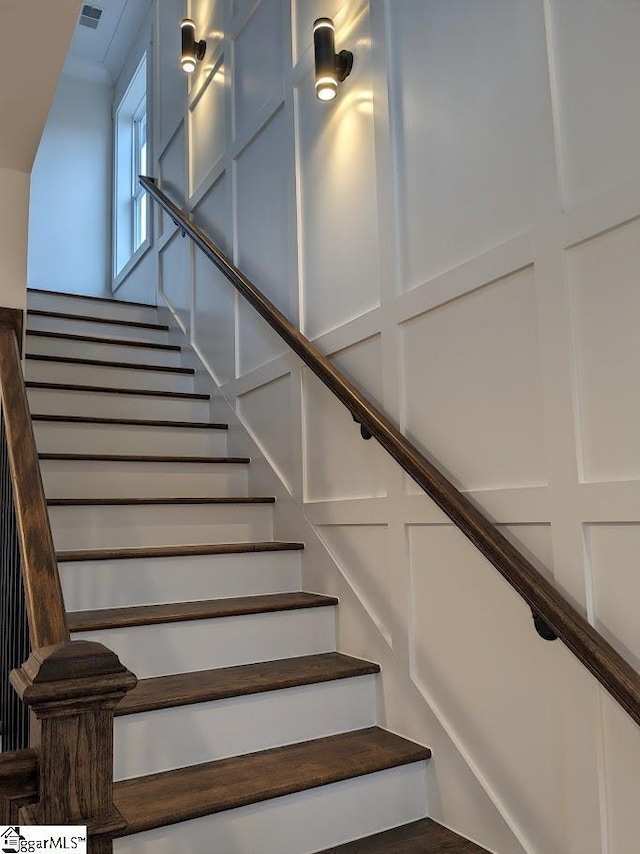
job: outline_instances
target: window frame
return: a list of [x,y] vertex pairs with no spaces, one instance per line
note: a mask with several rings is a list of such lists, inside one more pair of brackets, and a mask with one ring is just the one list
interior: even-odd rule
[[[132,160],[132,186],[131,191],[133,208],[132,215],[132,246],[135,254],[148,237],[148,197],[137,176],[148,173],[148,133],[147,110],[147,98],[145,93],[138,106],[132,118]],[[144,139],[141,141],[141,129],[144,124]],[[141,153],[144,147],[144,159]]]
[[[116,291],[146,254],[153,244],[153,224],[148,196],[138,182],[138,174],[147,173],[152,161],[152,139],[148,131],[151,126],[150,105],[150,73],[151,49],[148,44],[136,57],[131,66],[131,72],[121,95],[114,103],[113,119],[114,139],[113,166],[113,219],[112,292]],[[140,145],[140,120],[144,120],[146,143],[146,167],[142,170],[142,151]]]

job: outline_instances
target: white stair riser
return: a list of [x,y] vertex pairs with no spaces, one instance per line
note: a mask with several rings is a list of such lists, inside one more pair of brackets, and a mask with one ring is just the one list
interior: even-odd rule
[[301,589],[301,551],[284,551],[160,558],[59,563],[66,608],[70,611],[244,596],[294,592]]
[[140,306],[129,303],[114,300],[110,301],[92,300],[65,294],[48,294],[31,290],[28,294],[27,301],[29,310],[40,310],[79,314],[152,323],[157,322],[157,309],[153,307]]
[[167,420],[209,421],[209,402],[205,400],[179,399],[173,398],[136,395],[41,389],[28,389],[28,395],[30,410],[35,413],[105,417],[112,417]]
[[149,712],[117,718],[115,724],[114,776],[116,780],[139,776],[276,747],[372,726],[376,723],[375,676],[347,679]]
[[197,455],[225,456],[227,452],[227,431],[212,429],[147,427],[143,426],[44,422],[35,421],[34,426],[38,450],[43,453],[81,453]]
[[226,854],[309,854],[425,817],[427,801],[425,762],[418,762],[230,811],[120,839],[114,841],[114,854],[202,854],[210,851]]
[[102,505],[49,507],[55,545],[58,550],[196,544],[224,542],[261,541],[272,540],[272,505],[174,505]]
[[141,678],[238,665],[335,651],[335,606],[324,606],[314,608],[142,626],[76,633],[74,639],[101,642],[117,654],[125,665]]
[[146,341],[152,341],[158,343],[168,343],[166,331],[153,328],[137,327],[121,324],[114,324],[91,320],[89,321],[67,318],[28,315],[27,322],[28,329],[49,331],[62,333]]
[[176,351],[170,351],[144,347],[128,347],[122,344],[113,343],[105,344],[78,341],[71,339],[59,339],[43,337],[35,335],[27,335],[27,352],[40,355],[51,355],[117,361],[135,362],[173,366],[180,366],[180,353]]
[[41,467],[46,495],[70,497],[180,497],[241,497],[247,494],[247,466],[238,464],[113,462],[103,461],[60,461],[42,460]]
[[26,379],[30,381],[78,384],[116,388],[130,388],[168,391],[191,392],[193,388],[193,375],[160,371],[147,371],[139,369],[127,369],[99,366],[44,362],[26,360]]

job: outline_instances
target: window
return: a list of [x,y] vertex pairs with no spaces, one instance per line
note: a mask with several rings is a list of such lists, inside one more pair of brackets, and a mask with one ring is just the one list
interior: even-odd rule
[[139,106],[133,118],[133,185],[132,189],[133,207],[133,244],[134,252],[143,244],[147,236],[147,198],[138,180],[138,175],[147,175],[147,129],[146,96]]
[[117,285],[150,245],[149,222],[149,201],[138,180],[139,175],[148,174],[149,158],[147,104],[147,61],[144,54],[116,108],[114,118],[115,142],[114,194],[114,272]]

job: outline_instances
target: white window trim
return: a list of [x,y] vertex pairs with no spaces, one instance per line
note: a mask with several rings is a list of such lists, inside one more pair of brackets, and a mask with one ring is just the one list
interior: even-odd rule
[[[117,273],[118,253],[118,228],[123,224],[118,222],[118,205],[122,203],[122,196],[118,191],[117,173],[119,161],[119,137],[118,118],[122,105],[130,94],[132,85],[143,62],[146,63],[145,91],[147,122],[147,164],[152,163],[152,140],[148,130],[151,125],[150,66],[151,48],[148,46],[136,56],[132,65],[130,78],[124,91],[114,108],[113,199],[113,253],[112,292],[115,293],[151,248],[154,240],[154,225],[149,202],[147,200],[147,237],[131,255],[122,268]],[[135,244],[135,199],[143,196],[142,187],[135,195],[133,189],[139,187],[135,172],[134,151],[130,139],[127,148],[128,148],[131,177],[131,185],[127,192],[127,196],[131,205],[131,213],[127,227],[131,249]],[[139,111],[143,98],[130,117],[131,121]]]
[[147,206],[146,229],[147,236],[149,227],[148,206],[148,198],[144,189],[138,181],[138,175],[147,170],[147,165],[143,169],[140,156],[141,148],[139,137],[143,115],[145,122],[145,144],[148,150],[147,97],[145,93],[132,118],[133,126],[132,134],[133,138],[132,153],[133,158],[132,175],[132,186],[131,191],[133,208],[132,217],[132,246],[135,247],[134,254],[146,240],[146,238],[138,244],[138,230],[141,223],[142,206]]

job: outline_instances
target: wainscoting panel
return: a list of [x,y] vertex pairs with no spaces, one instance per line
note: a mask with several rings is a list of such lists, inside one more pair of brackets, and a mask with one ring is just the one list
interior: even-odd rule
[[341,34],[351,44],[359,44],[358,57],[351,75],[344,84],[339,103],[320,103],[315,96],[313,75],[304,76],[296,92],[299,162],[300,223],[304,327],[307,335],[315,337],[345,323],[378,305],[380,297],[375,166],[373,95],[371,69],[371,36],[369,16],[362,12],[351,26],[342,28]]
[[292,376],[287,374],[277,379],[255,388],[245,394],[238,396],[238,412],[257,440],[267,459],[276,470],[290,491],[293,480],[293,435],[294,415],[292,403]]
[[191,289],[189,275],[188,259],[190,249],[186,239],[182,238],[180,232],[176,232],[172,238],[165,244],[160,252],[159,261],[160,289],[165,299],[177,318],[185,334],[189,335],[190,325],[191,301]]
[[243,138],[254,123],[263,107],[280,91],[283,82],[284,60],[283,22],[284,0],[262,0],[235,40],[234,49],[234,60],[235,76],[234,80],[235,102],[235,138]]
[[192,148],[190,186],[192,195],[198,190],[214,165],[221,161],[225,151],[226,140],[225,115],[225,58],[222,54],[209,70],[209,72],[190,107],[191,131],[190,135]]
[[[158,172],[160,185],[164,192],[179,206],[183,206],[187,197],[187,183],[186,179],[187,167],[185,161],[185,140],[184,121],[181,121],[159,158],[159,168]],[[162,211],[160,215],[160,232],[161,236],[174,227],[170,218]]]
[[[226,278],[200,251],[196,249],[193,262],[194,292],[193,342],[220,384],[224,384],[235,377],[235,291]],[[226,252],[230,252],[231,234],[230,211],[228,201],[228,178],[224,172],[195,209],[193,214],[195,222]]]
[[579,429],[581,439],[582,477],[587,482],[599,482],[640,479],[640,407],[629,407],[629,396],[637,397],[635,390],[640,369],[640,339],[637,320],[640,310],[640,289],[638,285],[638,271],[640,267],[640,218],[598,236],[569,250],[567,254],[567,266],[574,314],[575,350],[578,377]]
[[637,49],[640,32],[640,5],[622,0],[550,0],[549,28],[554,50],[554,55],[560,162],[563,180],[565,206],[571,208],[616,186],[640,173],[640,113],[629,106],[635,101],[640,83],[640,68]]
[[401,334],[403,368],[404,424],[408,432],[451,472],[457,482],[465,489],[491,489],[544,484],[547,479],[543,454],[541,396],[537,331],[534,270],[528,268],[468,294],[403,324]]
[[401,290],[407,290],[530,228],[532,179],[530,155],[532,113],[529,99],[522,96],[533,87],[535,69],[528,61],[530,52],[521,48],[524,36],[543,45],[540,5],[529,0],[487,0],[479,5],[475,0],[420,2],[400,2],[393,11],[394,41],[404,47],[393,54],[398,100],[397,152],[401,261]]
[[[238,265],[248,277],[253,278],[266,295],[286,314],[290,313],[289,291],[288,238],[291,212],[288,205],[287,186],[288,172],[285,113],[281,108],[242,152],[235,163],[237,220],[236,244]],[[239,337],[239,370],[241,374],[253,369],[284,352],[285,347],[247,303],[243,300],[239,307],[238,323]]]

